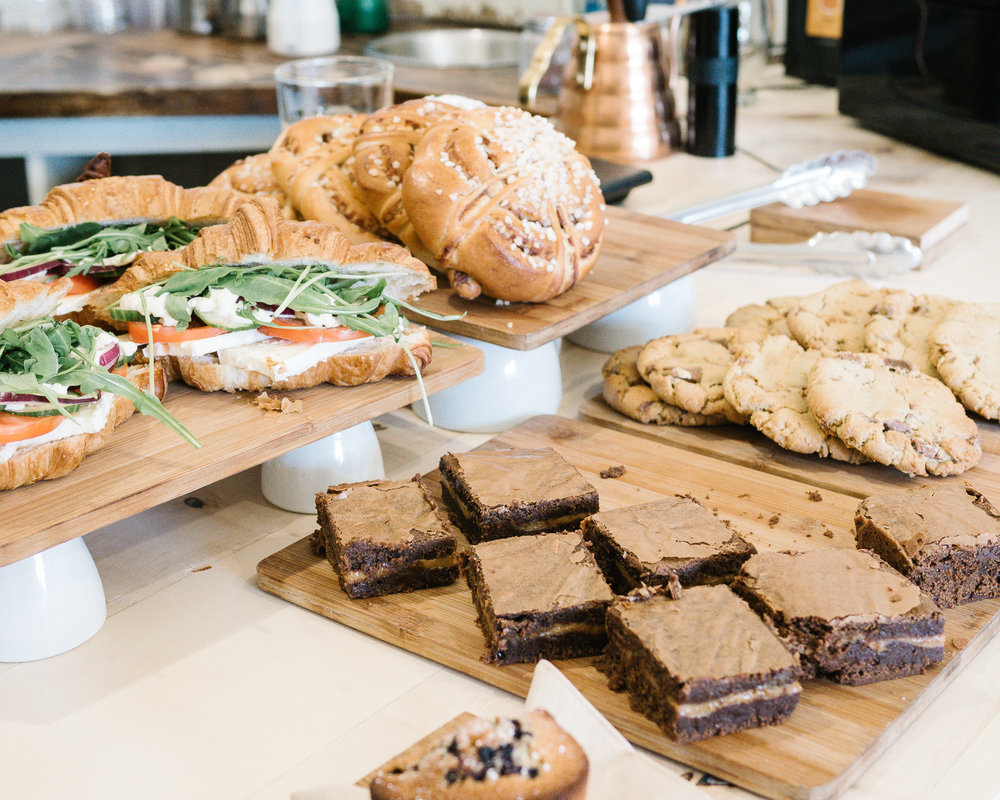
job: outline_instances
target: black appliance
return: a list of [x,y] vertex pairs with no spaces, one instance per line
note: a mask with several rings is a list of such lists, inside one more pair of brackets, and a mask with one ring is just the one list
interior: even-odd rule
[[864,125],[890,136],[993,171],[1000,172],[1000,0],[845,0],[839,83],[839,112],[857,119]]

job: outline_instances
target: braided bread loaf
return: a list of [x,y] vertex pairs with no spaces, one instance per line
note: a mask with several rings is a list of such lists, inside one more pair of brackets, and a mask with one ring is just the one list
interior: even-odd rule
[[464,111],[460,116],[443,120],[428,128],[417,147],[402,184],[402,202],[415,231],[460,294],[472,298],[482,292],[498,300],[542,302],[566,291],[587,274],[596,259],[605,224],[605,207],[598,180],[585,156],[576,151],[573,142],[544,119],[515,108],[485,108]]

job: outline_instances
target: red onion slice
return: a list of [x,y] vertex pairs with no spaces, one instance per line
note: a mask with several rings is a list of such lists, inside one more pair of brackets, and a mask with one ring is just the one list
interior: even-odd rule
[[61,262],[45,262],[45,263],[23,268],[0,274],[0,279],[7,281],[13,281],[28,277],[42,273],[47,272],[49,268]]
[[103,367],[111,367],[117,362],[121,354],[120,348],[118,344],[113,344],[110,348],[98,357],[98,363]]

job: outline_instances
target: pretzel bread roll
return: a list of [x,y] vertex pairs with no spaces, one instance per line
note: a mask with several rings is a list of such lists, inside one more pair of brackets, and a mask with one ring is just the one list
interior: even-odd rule
[[575,150],[574,143],[544,119],[515,108],[500,107],[465,111],[459,118],[440,121],[428,129],[416,149],[411,166],[403,178],[403,203],[418,235],[459,292],[466,297],[475,297],[480,291],[498,300],[542,302],[566,291],[587,274],[596,259],[605,227],[605,206],[599,183],[587,158]]
[[371,114],[363,124],[353,146],[355,179],[365,203],[380,223],[418,257],[425,261],[433,261],[433,257],[420,240],[406,211],[402,197],[402,179],[411,164],[416,147],[429,127],[438,121],[462,115],[463,109],[433,98],[419,98],[381,109]]
[[279,203],[284,217],[288,219],[297,219],[297,213],[291,201],[279,184],[272,172],[270,154],[266,152],[248,156],[233,163],[206,185],[210,187],[218,187],[249,195],[271,197]]
[[236,210],[230,223],[203,228],[191,244],[174,251],[142,253],[116,282],[103,289],[94,304],[102,317],[107,316],[107,308],[123,296],[182,270],[222,264],[242,265],[267,263],[292,265],[309,264],[324,265],[347,272],[355,268],[369,274],[385,274],[389,295],[408,301],[436,287],[436,281],[425,265],[400,246],[385,242],[354,244],[332,225],[317,221],[292,221],[284,219],[276,202],[268,197],[247,200]]
[[340,114],[306,118],[292,124],[277,139],[269,152],[272,171],[277,181],[303,218],[329,223],[354,242],[370,242],[386,238],[386,234],[364,201],[355,179],[353,144],[367,115],[361,114]]
[[116,176],[57,186],[50,190],[40,205],[12,208],[0,214],[0,244],[19,239],[19,226],[24,222],[43,228],[57,228],[90,221],[105,223],[116,222],[164,221],[174,216],[187,223],[214,224],[229,219],[246,197],[234,191],[220,187],[200,187],[187,189],[172,183],[159,176]]

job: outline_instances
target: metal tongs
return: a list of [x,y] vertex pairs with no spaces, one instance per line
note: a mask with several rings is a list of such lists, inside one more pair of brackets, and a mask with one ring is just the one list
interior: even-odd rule
[[860,150],[850,151],[843,150],[792,166],[775,181],[762,187],[725,197],[708,203],[671,212],[665,218],[687,224],[696,224],[737,211],[752,209],[771,202],[779,201],[794,208],[826,202],[849,195],[853,191],[864,187],[877,168],[874,157]]
[[916,268],[922,261],[922,250],[907,238],[882,232],[853,231],[849,232],[816,233],[805,242],[794,244],[762,244],[758,243],[740,244],[734,254],[737,259],[777,264],[784,263],[804,264],[820,272],[869,278],[881,278],[896,274],[901,274]]

